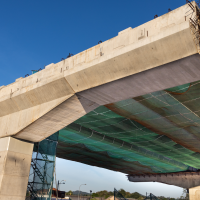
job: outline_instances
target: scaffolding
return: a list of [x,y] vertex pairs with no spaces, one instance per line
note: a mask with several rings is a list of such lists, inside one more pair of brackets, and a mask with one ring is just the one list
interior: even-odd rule
[[114,188],[114,200],[127,200],[119,191]]
[[58,138],[58,132],[40,142],[34,144],[34,148],[32,158],[30,172],[27,190],[26,200],[50,200],[51,198],[53,183],[55,164],[56,150]]

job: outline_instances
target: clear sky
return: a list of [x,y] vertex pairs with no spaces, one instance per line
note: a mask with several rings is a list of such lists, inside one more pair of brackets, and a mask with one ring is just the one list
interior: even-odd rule
[[72,161],[65,160],[57,158],[56,165],[56,174],[57,180],[66,180],[66,184],[60,185],[61,190],[69,191],[70,190],[74,191],[79,190],[79,186],[82,184],[88,184],[81,186],[81,191],[89,192],[91,190],[95,192],[103,190],[113,191],[115,187],[117,189],[122,188],[132,193],[134,192],[138,192],[144,195],[147,193],[152,193],[157,196],[176,197],[181,197],[183,189],[179,187],[154,182],[150,183],[134,183],[127,180],[126,174],[120,173],[121,172],[116,172],[101,168],[91,166],[76,162]]
[[[153,19],[156,14],[160,16],[168,12],[168,8],[174,9],[185,4],[185,0],[113,0],[42,0],[17,0],[9,0],[5,1],[0,1],[0,86],[10,84],[20,77],[24,77],[27,73],[31,75],[31,70],[36,70],[49,64],[58,62],[70,53],[76,54],[97,44],[100,40],[104,41],[116,36],[118,32],[130,27],[135,27]],[[68,183],[62,187],[66,190],[77,190],[81,183],[87,183],[83,190],[87,191],[91,190],[96,191],[105,189],[113,191],[113,187],[122,188],[131,192],[137,191],[142,193],[151,192],[156,195],[175,196],[181,196],[182,189],[176,187],[153,183],[129,183],[124,174],[113,172],[68,161],[58,159],[57,166],[57,171],[59,179],[66,179]]]

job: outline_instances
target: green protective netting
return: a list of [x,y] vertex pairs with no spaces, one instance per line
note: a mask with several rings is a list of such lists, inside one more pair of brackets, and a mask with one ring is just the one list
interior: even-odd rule
[[91,165],[106,168],[111,170],[118,171],[128,174],[166,173],[184,171],[194,168],[200,169],[200,120],[199,116],[200,112],[200,81],[179,86],[162,91],[155,92],[134,98],[99,107],[74,122],[63,129],[59,131],[59,135],[57,153],[58,157],[80,162]]
[[34,146],[31,164],[29,178],[27,189],[26,200],[50,200],[52,191],[54,174],[56,151],[58,136],[58,132],[38,143],[35,143]]

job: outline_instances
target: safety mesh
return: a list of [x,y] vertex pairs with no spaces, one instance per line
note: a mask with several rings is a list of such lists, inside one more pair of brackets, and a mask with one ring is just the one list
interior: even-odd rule
[[57,152],[57,156],[63,158],[122,172],[128,174],[157,173],[163,173],[183,171],[188,170],[190,166],[199,169],[200,167],[200,133],[200,120],[199,116],[200,112],[200,81],[179,86],[162,91],[155,92],[134,98],[103,106],[101,106],[82,117],[66,127],[59,132],[59,136]]
[[52,191],[54,174],[55,159],[58,136],[58,132],[40,142],[34,144],[34,150],[33,152],[31,165],[29,179],[27,190],[26,200],[50,200]]

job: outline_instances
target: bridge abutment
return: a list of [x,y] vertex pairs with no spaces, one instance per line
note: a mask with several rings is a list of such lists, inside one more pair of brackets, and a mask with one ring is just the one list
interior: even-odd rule
[[21,141],[11,137],[0,138],[0,199],[3,200],[24,200],[26,195],[28,179],[29,178],[29,174],[31,161],[33,149],[33,144]]

